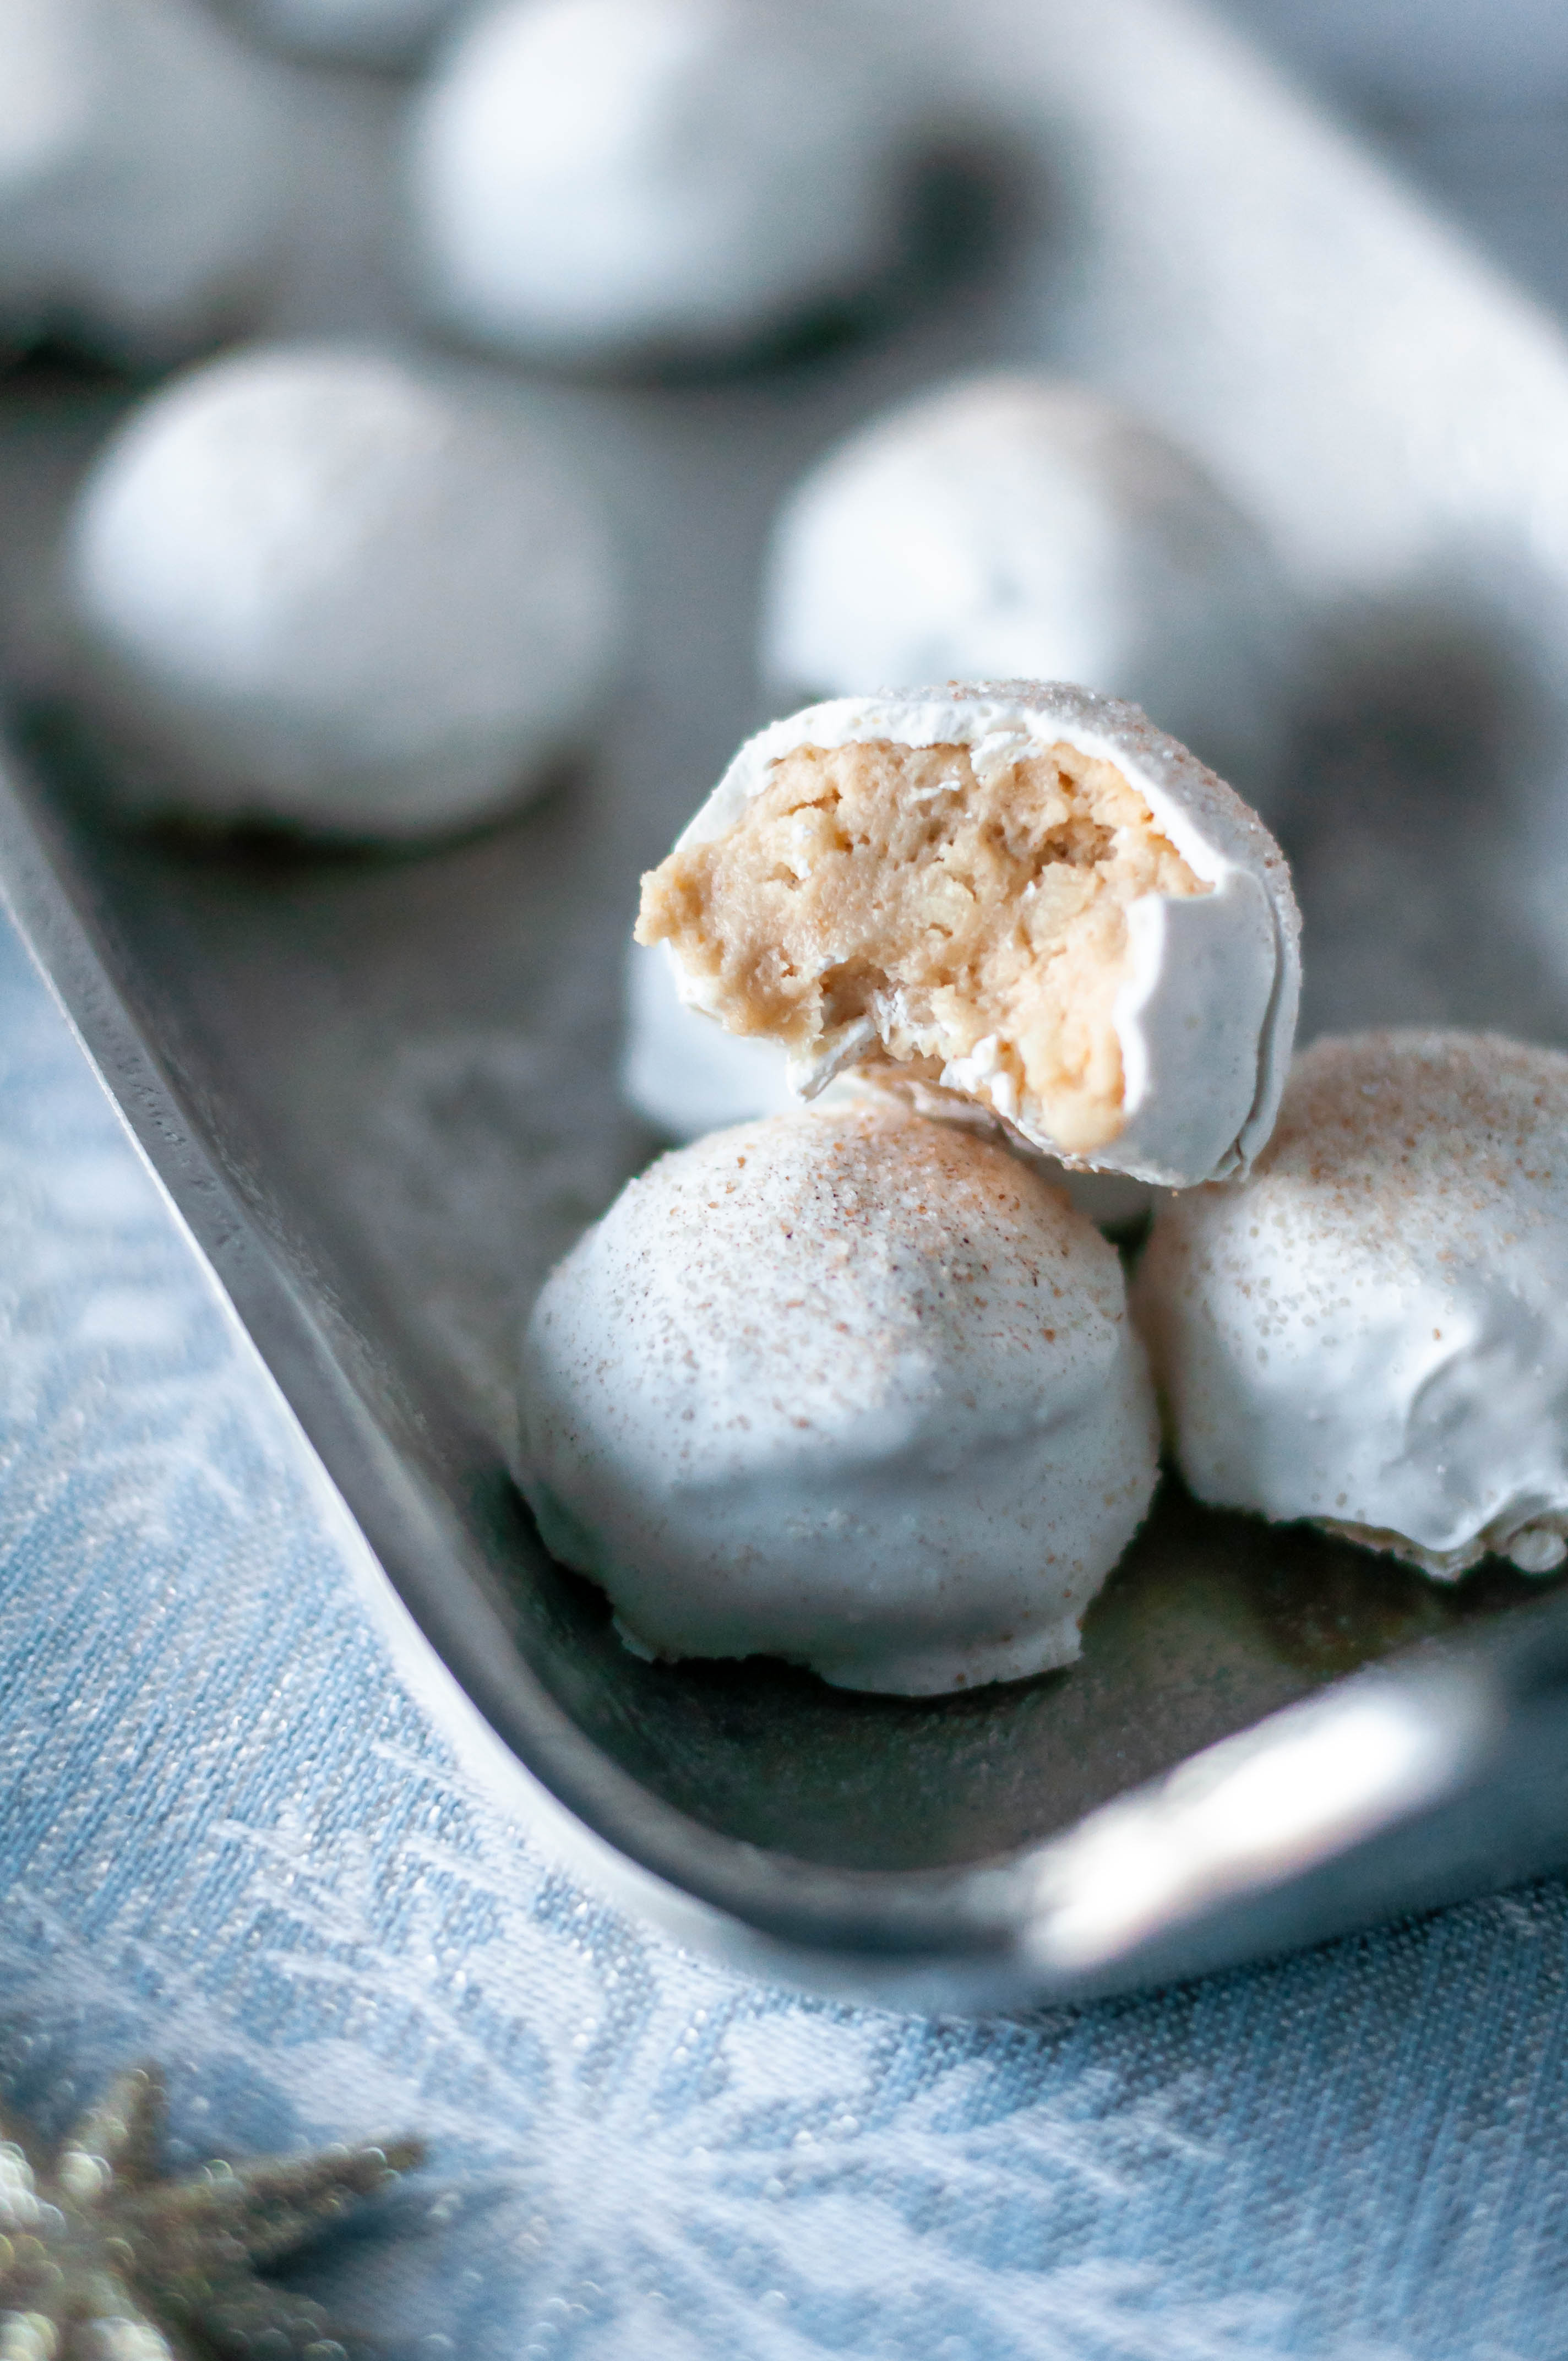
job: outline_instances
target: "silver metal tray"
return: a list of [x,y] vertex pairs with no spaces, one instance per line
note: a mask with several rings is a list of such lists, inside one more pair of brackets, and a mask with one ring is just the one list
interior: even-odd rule
[[[122,383],[38,361],[0,380],[0,620],[12,726],[0,788],[0,885],[126,1118],[251,1332],[393,1586],[506,1749],[499,1772],[674,1927],[764,1971],[927,2006],[993,2007],[1122,1988],[1243,1959],[1568,1861],[1568,1603],[1497,1567],[1451,1591],[1314,1536],[1200,1511],[1173,1486],[1088,1621],[1081,1665],[1031,1683],[925,1703],[846,1696],[775,1663],[654,1667],[620,1648],[600,1596],[546,1560],[506,1476],[516,1329],[543,1272],[650,1149],[616,1099],[620,960],[637,881],[762,711],[751,664],[757,579],[769,515],[798,468],[850,423],[899,391],[987,361],[1049,361],[1125,396],[1187,439],[1272,529],[1312,620],[1284,833],[1307,910],[1308,1027],[1439,1017],[1568,1040],[1568,353],[1551,326],[1230,38],[1175,0],[928,0],[898,12],[989,131],[967,233],[922,290],[864,335],[724,382],[534,389],[598,475],[620,518],[638,597],[630,683],[589,768],[507,827],[416,858],[331,858],[131,836],[99,818],[91,761],[56,698],[52,536],[77,471],[130,394]],[[396,102],[382,86],[318,78],[318,236],[275,324],[405,328],[375,242]]]

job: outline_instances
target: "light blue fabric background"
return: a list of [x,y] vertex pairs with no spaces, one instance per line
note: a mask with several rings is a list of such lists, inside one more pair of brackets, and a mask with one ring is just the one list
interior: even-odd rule
[[346,2243],[308,2282],[393,2356],[463,2361],[1553,2361],[1568,2353],[1568,1894],[1555,1882],[1251,1973],[1017,2026],[943,2024],[798,2000],[696,1963],[576,1887],[470,1786],[384,1654],[302,1442],[11,934],[0,930],[0,2092],[57,2128],[112,2068],[150,2054],[170,2071],[177,2157],[420,2127],[434,2141],[433,2169],[395,2202],[388,2235]]

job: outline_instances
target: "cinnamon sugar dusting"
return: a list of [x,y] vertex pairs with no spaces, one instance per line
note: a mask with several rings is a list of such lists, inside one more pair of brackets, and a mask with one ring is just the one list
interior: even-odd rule
[[1308,1518],[1452,1580],[1486,1554],[1503,1554],[1532,1576],[1552,1571],[1568,1555],[1568,1054],[1486,1035],[1389,1030],[1318,1041],[1295,1063],[1274,1136],[1245,1182],[1198,1189],[1160,1210],[1136,1282],[1134,1303],[1164,1391],[1183,1473],[1201,1499],[1283,1519]]
[[663,1159],[626,1190],[547,1282],[528,1328],[521,1377],[524,1488],[552,1551],[603,1586],[639,1647],[658,1656],[782,1654],[844,1686],[915,1695],[1023,1677],[1075,1657],[1085,1608],[1140,1523],[1157,1477],[1157,1422],[1145,1356],[1131,1325],[1115,1251],[1041,1178],[991,1143],[884,1106],[810,1110],[714,1135]]
[[1457,1253],[1478,1226],[1495,1237],[1498,1202],[1509,1199],[1520,1224],[1541,1219],[1539,1200],[1557,1202],[1568,1188],[1568,1055],[1496,1036],[1391,1029],[1318,1041],[1297,1058],[1275,1131],[1255,1169],[1258,1180],[1272,1180],[1271,1197],[1294,1180],[1310,1184],[1314,1225],[1375,1225],[1391,1249],[1409,1235],[1409,1225],[1453,1227],[1447,1250]]

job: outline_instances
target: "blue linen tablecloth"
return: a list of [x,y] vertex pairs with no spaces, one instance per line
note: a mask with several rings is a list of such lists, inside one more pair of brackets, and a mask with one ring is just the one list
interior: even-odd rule
[[419,2127],[433,2141],[433,2169],[401,2193],[381,2235],[344,2243],[308,2283],[394,2356],[496,2361],[787,2361],[873,2356],[927,2361],[1553,2361],[1568,2353],[1568,1892],[1555,1881],[1247,1973],[1016,2025],[941,2023],[803,2000],[696,1962],[578,1888],[474,1786],[389,1659],[366,1605],[365,1571],[305,1444],[17,944],[0,928],[0,2093],[57,2130],[113,2068],[151,2055],[170,2070],[176,2159]]

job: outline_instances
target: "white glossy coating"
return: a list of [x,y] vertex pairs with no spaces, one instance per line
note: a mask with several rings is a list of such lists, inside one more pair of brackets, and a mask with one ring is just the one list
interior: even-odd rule
[[[1135,708],[1069,685],[1024,681],[937,687],[828,700],[773,724],[746,743],[678,841],[697,844],[726,835],[766,785],[773,763],[796,748],[884,740],[905,745],[963,744],[978,770],[1007,764],[1061,741],[1114,763],[1146,798],[1156,822],[1211,892],[1185,900],[1145,895],[1129,908],[1130,965],[1113,1012],[1124,1073],[1125,1123],[1118,1137],[1082,1163],[1174,1188],[1246,1169],[1270,1133],[1288,1060],[1299,995],[1299,917],[1284,859],[1267,830],[1235,794]],[[1058,1148],[1028,1104],[1017,1104],[994,1068],[974,1054],[944,1071],[947,1086],[990,1107],[1030,1145],[1053,1155]],[[866,1038],[833,1038],[817,1062],[792,1077],[807,1096],[875,1040],[868,1027]],[[713,1008],[718,985],[681,970],[681,991],[691,1006]]]
[[1025,1675],[1076,1657],[1081,1614],[1141,1521],[1156,1480],[1157,1438],[1152,1390],[1113,1249],[1054,1191],[994,1144],[888,1108],[832,1108],[729,1129],[666,1157],[630,1186],[551,1276],[528,1326],[521,1372],[522,1482],[554,1554],[605,1587],[631,1643],[664,1656],[773,1653],[806,1663],[836,1685],[916,1695]]
[[1526,1572],[1546,1572],[1562,1561],[1568,1527],[1568,1056],[1491,1036],[1398,1031],[1322,1038],[1296,1061],[1274,1138],[1246,1181],[1192,1191],[1162,1206],[1136,1280],[1134,1304],[1161,1379],[1183,1476],[1201,1499],[1283,1520],[1319,1519],[1451,1579],[1488,1551],[1506,1551]]
[[163,361],[239,317],[262,289],[277,256],[287,204],[287,121],[269,63],[235,38],[199,0],[0,0],[0,334],[24,342],[41,334],[66,335],[115,357]]
[[127,801],[222,823],[261,819],[338,836],[405,838],[474,822],[526,796],[583,732],[606,686],[617,639],[618,575],[603,529],[562,455],[488,375],[361,348],[310,346],[244,351],[180,378],[135,412],[87,478],[67,545],[70,587],[87,652],[89,687],[148,761],[124,775]]
[[731,351],[859,294],[896,259],[905,230],[910,115],[900,62],[864,12],[832,0],[503,0],[456,37],[416,116],[411,157],[411,199],[433,305],[460,331],[482,341],[572,360]]
[[876,683],[1020,677],[1083,681],[1139,704],[1257,803],[1265,802],[1278,766],[1293,642],[1292,602],[1263,536],[1198,463],[1157,429],[1087,388],[1044,375],[1007,373],[959,379],[906,401],[858,428],[811,469],[783,509],[774,531],[762,641],[762,670],[784,695],[825,697]]

